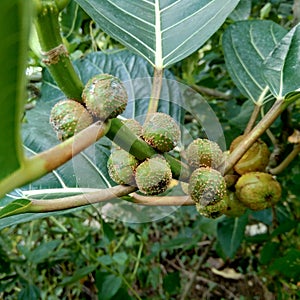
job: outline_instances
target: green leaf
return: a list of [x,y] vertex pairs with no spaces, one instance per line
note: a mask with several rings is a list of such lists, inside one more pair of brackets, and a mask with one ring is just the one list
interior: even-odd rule
[[269,54],[286,33],[286,30],[279,25],[271,21],[259,20],[253,20],[249,21],[243,21],[237,22],[229,26],[225,31],[222,40],[226,66],[232,79],[242,94],[254,102],[257,102],[266,89],[267,85],[262,73],[262,66],[264,61]]
[[41,295],[41,293],[38,287],[32,284],[28,283],[20,292],[18,296],[18,300],[28,300],[26,299],[36,300],[40,299]]
[[71,284],[78,281],[92,272],[97,268],[97,265],[90,265],[77,270],[72,276],[65,277],[60,284],[61,285],[63,286]]
[[0,39],[2,44],[0,59],[0,99],[1,103],[0,118],[0,176],[0,180],[6,177],[21,167],[24,158],[21,141],[20,130],[20,125],[25,97],[25,71],[27,56],[27,46],[29,34],[31,10],[31,1],[15,0],[4,0],[0,2]]
[[299,280],[300,276],[300,250],[290,248],[287,252],[283,257],[278,258],[272,263],[268,269],[271,272],[275,272],[280,274],[290,279]]
[[267,242],[263,247],[261,251],[260,252],[260,263],[263,264],[269,264],[271,260],[277,257],[278,257],[280,244],[276,242]]
[[101,1],[95,0],[76,0],[79,4],[104,31],[130,49],[136,52],[158,68],[164,68],[185,58],[199,48],[222,24],[237,4],[239,0],[183,0],[179,1],[159,0],[133,0],[129,1],[125,0],[112,1],[106,0]]
[[229,16],[233,21],[239,21],[248,19],[248,18],[250,15],[251,11],[251,7],[252,1],[250,0],[240,0],[240,1],[236,7]]
[[50,257],[54,255],[55,255],[54,251],[61,243],[61,241],[59,240],[50,240],[52,241],[42,243],[33,250],[31,251],[29,255],[28,260],[35,264],[38,264],[42,262],[47,260]]
[[293,92],[297,90],[300,91],[300,67],[299,63],[300,49],[300,24],[299,24],[286,34],[266,59],[265,59],[263,67],[263,73],[265,80],[268,84],[272,93],[276,97],[285,97],[288,93]]
[[217,232],[217,237],[223,251],[228,258],[233,258],[241,243],[244,237],[244,233],[246,225],[247,225],[248,217],[246,214],[241,217],[237,218],[226,218],[222,221],[218,223]]
[[163,285],[164,291],[168,293],[169,295],[173,295],[178,294],[178,292],[180,292],[181,283],[180,285],[180,273],[178,272],[170,272],[172,273],[168,273],[163,279]]
[[31,204],[31,201],[27,199],[18,199],[10,203],[4,207],[0,210],[0,218],[2,218],[17,214],[23,213],[27,211]]
[[122,284],[122,279],[116,275],[110,274],[103,272],[97,272],[96,275],[96,285],[99,291],[98,295],[98,299],[105,300],[113,299],[113,297],[118,291],[121,288]]

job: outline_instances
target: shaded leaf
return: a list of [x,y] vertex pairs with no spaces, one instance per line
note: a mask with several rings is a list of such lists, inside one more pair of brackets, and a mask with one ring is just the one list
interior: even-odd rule
[[99,291],[98,294],[98,299],[105,300],[113,299],[113,297],[118,291],[121,288],[122,284],[122,279],[119,277],[112,274],[110,274],[103,272],[97,272],[96,275],[96,285]]
[[247,20],[246,19],[250,16],[251,10],[252,1],[250,0],[240,0],[237,6],[236,7],[229,16],[233,21]]
[[253,101],[256,102],[267,87],[265,80],[262,73],[262,68],[263,62],[276,45],[283,37],[287,31],[279,25],[271,21],[263,20],[252,20],[250,21],[243,21],[237,22],[231,25],[225,30],[222,41],[225,58],[226,66],[232,79],[242,94]]
[[284,36],[280,42],[265,60],[263,67],[263,73],[265,81],[267,82],[273,95],[276,97],[285,97],[289,93],[298,90],[300,91],[300,66],[297,62],[299,61],[300,51],[300,24],[296,26]]
[[106,0],[102,1],[92,0],[76,0],[79,4],[104,31],[130,49],[136,52],[158,68],[164,68],[183,59],[196,50],[220,27],[227,17],[237,4],[239,0],[183,0],[179,1],[157,0],[133,0],[129,1],[125,0],[112,1]]
[[77,270],[72,276],[65,277],[60,284],[64,286],[78,281],[86,276],[92,272],[97,268],[97,265],[90,265],[92,266],[87,266]]
[[300,251],[296,249],[289,249],[286,254],[282,257],[276,259],[270,266],[268,270],[271,272],[275,272],[280,274],[288,278],[296,280],[299,280],[300,276]]
[[1,103],[0,118],[0,166],[0,180],[17,170],[22,165],[23,155],[20,132],[20,125],[25,97],[25,74],[27,47],[30,25],[31,5],[31,1],[13,0],[4,0],[0,2],[0,36],[1,44],[6,46],[1,48],[0,62],[1,66],[0,71],[0,99]]
[[244,237],[244,234],[248,219],[248,215],[243,215],[242,217],[236,218],[226,218],[222,221],[218,223],[217,232],[217,237],[223,251],[229,258],[233,257],[240,245]]

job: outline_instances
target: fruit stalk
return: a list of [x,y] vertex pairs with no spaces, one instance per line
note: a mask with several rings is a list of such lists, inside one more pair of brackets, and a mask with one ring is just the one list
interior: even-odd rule
[[267,113],[253,129],[250,133],[248,133],[245,137],[240,143],[237,148],[233,150],[233,151],[226,162],[225,169],[225,174],[228,173],[239,160],[260,136],[269,128],[281,113],[285,110],[289,103],[282,99],[277,99],[271,108]]
[[147,114],[147,120],[150,115],[156,112],[157,112],[160,95],[162,86],[163,69],[155,68],[154,69],[154,73],[153,82],[150,100],[149,102]]
[[56,82],[58,86],[66,96],[67,98],[82,102],[81,97],[83,89],[83,85],[71,62],[60,33],[59,14],[59,9],[54,0],[50,1],[40,0],[35,2],[36,9],[37,13],[34,22],[43,53],[44,59],[43,61],[46,65],[53,78]]

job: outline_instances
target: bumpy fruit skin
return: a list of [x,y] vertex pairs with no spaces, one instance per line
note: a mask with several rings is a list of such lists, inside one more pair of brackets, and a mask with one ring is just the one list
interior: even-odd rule
[[[249,172],[261,172],[265,171],[269,161],[270,156],[270,152],[266,143],[261,140],[257,140],[235,165],[234,169],[238,174],[242,175]],[[244,137],[243,135],[236,138],[231,144],[230,149],[231,153],[238,145]]]
[[166,114],[162,113],[153,113],[150,117],[143,125],[143,133],[142,137],[147,143],[157,150],[161,152],[167,152],[171,150],[176,146],[180,139],[181,133],[179,127],[173,118]]
[[142,126],[137,120],[133,119],[127,119],[122,121],[132,132],[133,133],[137,136],[140,137],[142,134]]
[[88,112],[81,104],[75,101],[71,100],[62,100],[54,105],[51,111],[50,116],[50,123],[53,127],[57,134],[58,139],[63,141],[67,139],[92,124],[93,120],[92,116]]
[[122,149],[118,149],[111,153],[111,154],[108,160],[107,165],[109,174],[112,180],[119,184],[124,184],[131,185],[135,184],[135,179],[134,174],[139,162],[135,157],[124,150]]
[[235,192],[229,191],[228,190],[226,196],[225,194],[224,200],[227,206],[225,211],[224,212],[225,215],[229,217],[239,217],[243,215],[246,211],[247,207],[240,201],[239,200],[236,195]]
[[244,174],[240,177],[235,186],[236,190],[236,194],[238,198],[244,205],[252,210],[256,211],[265,209],[271,207],[279,201],[281,197],[281,186],[279,182],[271,175],[267,173],[259,172],[252,172]]
[[135,178],[137,186],[141,192],[147,195],[156,195],[162,193],[167,190],[168,187],[171,182],[172,178],[172,173],[169,165],[166,160],[158,156],[151,158],[146,160],[137,167],[135,175]]
[[190,177],[189,184],[189,193],[192,200],[202,206],[213,205],[221,201],[224,197],[226,193],[226,184],[224,179],[220,172],[211,168],[206,167],[202,167],[193,171]]
[[82,97],[85,104],[90,113],[101,120],[105,121],[105,120],[116,117],[124,111],[127,105],[128,97],[126,90],[122,82],[118,78],[113,76],[109,74],[99,74],[89,80],[86,85],[83,91]]
[[188,162],[190,166],[197,168],[202,167],[208,167],[217,168],[221,163],[223,159],[223,153],[218,144],[212,141],[206,139],[202,139],[198,138],[189,144],[186,150],[186,157]]
[[212,205],[203,206],[203,205],[196,203],[196,208],[199,213],[200,214],[208,218],[214,219],[219,217],[224,214],[225,211],[227,206],[225,201],[223,200],[220,201]]

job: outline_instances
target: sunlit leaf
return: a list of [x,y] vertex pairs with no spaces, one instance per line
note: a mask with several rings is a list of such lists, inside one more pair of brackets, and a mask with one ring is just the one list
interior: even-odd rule
[[261,96],[267,88],[267,84],[263,76],[262,71],[263,62],[276,45],[283,37],[287,31],[279,25],[271,21],[259,20],[252,20],[250,21],[243,21],[237,22],[229,26],[224,33],[222,42],[224,51],[226,66],[231,77],[242,94],[256,103]]
[[289,32],[285,36],[265,60],[263,67],[263,73],[265,81],[267,82],[269,86],[271,91],[275,97],[284,97],[289,93],[298,90],[300,91],[300,67],[299,63],[300,51],[300,23]]
[[150,62],[150,63],[158,68],[166,67],[185,58],[196,50],[220,27],[227,17],[239,2],[239,0],[183,0],[179,1],[161,0],[120,0],[116,1],[104,0],[100,1],[96,0],[76,0],[79,4],[94,20],[104,31],[130,49],[139,54]]

